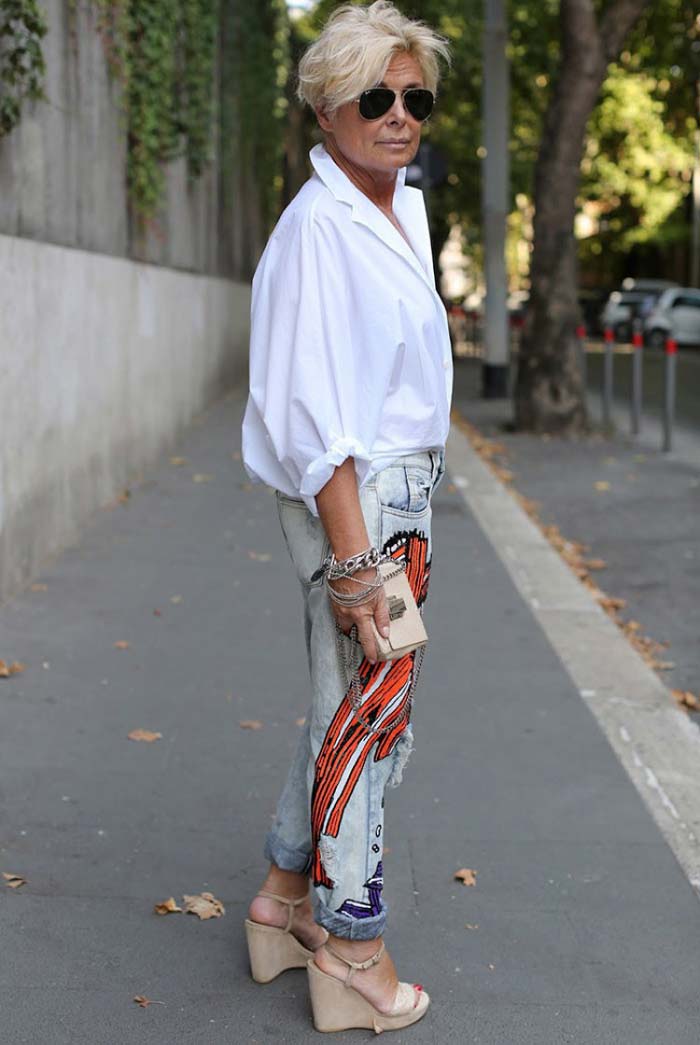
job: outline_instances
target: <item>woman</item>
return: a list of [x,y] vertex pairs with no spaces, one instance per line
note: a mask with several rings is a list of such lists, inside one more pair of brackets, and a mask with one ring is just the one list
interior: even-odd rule
[[[431,557],[430,498],[443,473],[452,381],[452,359],[445,312],[434,283],[428,227],[422,193],[405,186],[405,169],[417,152],[423,122],[430,114],[446,42],[421,23],[408,20],[390,3],[380,0],[369,7],[338,8],[299,65],[299,97],[314,108],[325,141],[310,152],[314,173],[283,214],[268,243],[253,280],[250,393],[243,425],[243,460],[250,477],[275,487],[282,530],[303,589],[306,637],[312,685],[312,707],[265,846],[271,868],[246,922],[253,977],[264,983],[286,968],[308,965],[315,1025],[319,1030],[398,1029],[421,1019],[430,1001],[421,987],[400,982],[382,940],[387,915],[381,889],[384,786],[398,784],[411,745],[410,702],[418,666],[415,652],[390,662],[378,660],[374,628],[386,637],[391,621],[376,565],[380,554],[404,564],[418,606],[426,599]],[[354,688],[336,642],[336,626],[347,635],[355,628],[363,654]],[[340,635],[340,645],[349,654],[352,645]]]

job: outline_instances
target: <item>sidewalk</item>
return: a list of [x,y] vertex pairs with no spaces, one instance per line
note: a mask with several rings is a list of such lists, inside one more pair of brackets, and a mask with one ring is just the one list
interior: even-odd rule
[[[590,548],[588,559],[602,559],[606,566],[593,577],[609,595],[626,599],[622,618],[639,622],[642,633],[670,646],[660,659],[674,665],[661,676],[670,688],[700,692],[700,416],[694,430],[686,426],[677,430],[674,452],[662,453],[658,420],[653,411],[646,413],[641,437],[630,437],[628,413],[621,403],[616,408],[617,433],[606,437],[598,431],[582,438],[560,439],[510,432],[503,427],[512,420],[512,404],[508,400],[486,401],[479,398],[480,361],[467,359],[457,366],[454,403],[482,434],[506,449],[505,467],[512,473],[514,488],[537,503],[542,523],[557,525],[566,539],[583,543]],[[599,423],[599,405],[596,395],[589,391],[589,407],[593,424]]]
[[[0,885],[2,1045],[163,1045],[308,1043],[316,1038],[311,1026],[304,973],[291,971],[264,988],[249,980],[240,920],[263,871],[261,845],[307,704],[300,593],[279,531],[273,497],[262,487],[249,488],[237,460],[242,399],[235,395],[207,412],[175,451],[185,464],[163,463],[126,501],[100,513],[81,541],[37,578],[47,590],[26,592],[0,608],[0,658],[27,664],[24,673],[0,681],[0,871],[25,875],[28,883],[16,891]],[[508,1045],[696,1045],[700,1037],[700,999],[697,988],[700,905],[675,857],[528,605],[454,485],[445,479],[434,503],[434,569],[426,619],[431,638],[415,709],[416,745],[401,788],[388,793],[386,875],[391,928],[387,938],[402,975],[424,982],[435,1003],[423,1023],[394,1037],[397,1042]],[[156,917],[153,903],[210,889],[225,905],[226,916],[205,922],[184,914]],[[130,742],[126,734],[139,727],[163,733],[156,743]],[[452,880],[463,866],[478,872],[473,889]],[[328,1040],[369,1041],[369,1032],[356,1031]],[[140,1009],[135,994],[160,1002]],[[262,723],[259,729],[241,729],[247,719]]]

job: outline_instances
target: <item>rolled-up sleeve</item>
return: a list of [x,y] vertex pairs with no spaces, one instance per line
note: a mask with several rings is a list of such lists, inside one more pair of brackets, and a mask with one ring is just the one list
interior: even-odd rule
[[253,283],[250,361],[250,393],[265,431],[265,438],[290,484],[316,516],[318,512],[315,497],[347,457],[353,456],[359,485],[364,483],[371,465],[371,450],[378,433],[384,400],[391,380],[395,349],[387,330],[388,302],[372,299],[372,290],[364,284],[361,267],[343,242],[342,230],[326,217],[306,212],[272,236]]

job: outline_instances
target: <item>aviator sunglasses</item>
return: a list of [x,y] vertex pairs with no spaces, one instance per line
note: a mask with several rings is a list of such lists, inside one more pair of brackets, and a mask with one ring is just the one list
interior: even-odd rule
[[[387,87],[376,87],[364,91],[358,98],[360,116],[366,120],[375,120],[385,115],[394,104],[397,92]],[[421,122],[426,120],[431,114],[434,104],[434,94],[426,88],[408,88],[401,92],[403,104],[410,115],[416,120]]]

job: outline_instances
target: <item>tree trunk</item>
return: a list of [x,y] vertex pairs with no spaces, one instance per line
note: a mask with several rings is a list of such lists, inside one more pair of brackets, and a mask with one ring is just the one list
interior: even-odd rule
[[535,173],[534,204],[534,246],[531,269],[530,299],[521,341],[515,392],[515,419],[518,429],[554,433],[572,433],[587,428],[587,418],[575,330],[580,317],[577,299],[577,249],[574,234],[574,221],[586,127],[610,63],[618,55],[624,38],[649,0],[618,0],[609,7],[598,25],[592,0],[561,0],[560,17],[561,43],[560,70],[547,111]]

